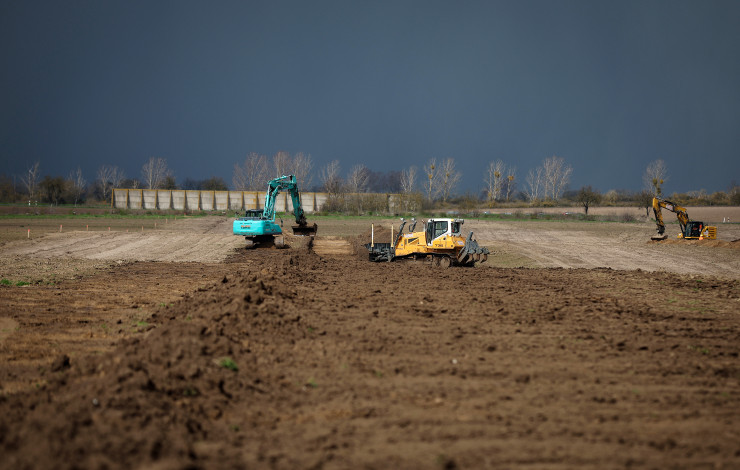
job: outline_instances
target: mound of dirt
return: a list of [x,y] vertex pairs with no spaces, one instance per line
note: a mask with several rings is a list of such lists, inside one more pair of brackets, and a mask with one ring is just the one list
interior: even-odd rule
[[670,239],[655,241],[650,241],[647,243],[655,243],[671,245],[698,246],[717,248],[727,248],[740,249],[740,243],[736,243],[740,240],[729,241],[719,240],[689,240],[673,238],[668,238]]
[[[735,426],[740,410],[737,383],[740,376],[737,308],[740,290],[737,280],[606,269],[434,269],[426,264],[370,263],[349,257],[321,257],[310,250],[242,250],[226,265],[231,271],[137,324],[138,329],[106,354],[83,356],[59,351],[36,390],[0,396],[0,469],[35,468],[442,468],[620,467],[660,468],[737,467],[740,462]],[[61,289],[49,295],[59,303],[70,302]],[[181,268],[168,265],[167,277]],[[91,308],[76,300],[75,309]]]
[[[90,357],[75,361],[67,374],[62,367],[48,387],[23,406],[13,405],[22,398],[14,396],[1,398],[3,406],[11,414],[3,419],[0,442],[5,450],[13,449],[3,468],[26,468],[32,461],[35,468],[49,468],[69,465],[81,468],[134,468],[150,461],[185,462],[200,452],[193,444],[206,439],[227,443],[234,433],[224,415],[230,403],[241,400],[254,403],[281,391],[285,379],[272,371],[268,364],[276,360],[266,339],[278,333],[290,342],[306,339],[307,327],[303,324],[295,291],[277,281],[272,274],[225,277],[219,285],[209,288],[165,311],[154,315],[143,336],[123,341],[116,350],[102,357]],[[290,265],[313,258],[305,253],[288,257]],[[60,440],[65,436],[71,437],[64,445]],[[30,431],[35,439],[25,438]],[[22,427],[9,424],[24,422]]]

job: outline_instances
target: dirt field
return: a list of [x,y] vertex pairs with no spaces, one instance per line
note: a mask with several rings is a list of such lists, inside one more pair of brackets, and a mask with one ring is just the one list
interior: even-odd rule
[[648,243],[655,226],[650,224],[541,221],[498,222],[466,221],[464,227],[493,252],[488,263],[472,268],[435,269],[424,263],[369,263],[358,249],[368,222],[331,221],[321,224],[315,246],[289,237],[290,249],[244,250],[241,238],[230,236],[230,219],[215,216],[173,221],[166,226],[138,231],[66,231],[0,245],[0,278],[11,280],[0,289],[0,468],[551,468],[740,468],[740,362],[740,225],[719,223],[719,241]]

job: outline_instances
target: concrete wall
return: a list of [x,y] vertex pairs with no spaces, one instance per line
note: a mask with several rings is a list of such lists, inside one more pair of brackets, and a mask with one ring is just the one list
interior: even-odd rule
[[[177,210],[201,210],[210,211],[214,210],[223,211],[229,210],[240,211],[247,209],[262,209],[264,205],[264,192],[252,191],[218,191],[124,189],[113,189],[111,203],[113,208],[129,209],[164,210],[170,209]],[[309,214],[320,210],[329,196],[325,193],[301,192],[300,196],[304,211]],[[275,207],[276,212],[289,212],[293,211],[292,200],[288,193],[280,193],[277,197]]]

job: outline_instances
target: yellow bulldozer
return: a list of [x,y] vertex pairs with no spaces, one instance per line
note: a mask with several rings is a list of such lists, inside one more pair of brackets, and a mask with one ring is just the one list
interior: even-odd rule
[[403,219],[397,234],[390,243],[377,243],[373,241],[365,246],[369,252],[369,259],[375,262],[405,260],[426,260],[431,261],[432,265],[446,268],[452,266],[472,266],[477,262],[485,262],[489,253],[488,249],[480,246],[473,238],[473,232],[468,233],[467,238],[460,234],[464,220],[460,219],[438,218],[440,219],[429,219],[424,225],[424,230],[415,233],[416,221],[412,220],[408,233],[402,233],[407,222]]
[[690,239],[716,239],[717,233],[717,226],[709,226],[700,221],[692,221],[687,214],[686,209],[670,201],[654,197],[652,203],[657,226],[657,235],[650,238],[653,240],[664,240],[668,238],[665,234],[665,225],[662,216],[662,207],[672,212],[676,213],[681,230],[677,238]]

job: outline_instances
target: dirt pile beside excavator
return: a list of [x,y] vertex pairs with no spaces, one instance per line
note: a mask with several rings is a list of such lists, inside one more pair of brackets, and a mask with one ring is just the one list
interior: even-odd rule
[[[239,250],[225,265],[230,271],[157,311],[106,354],[90,355],[59,350],[55,361],[36,370],[38,387],[0,396],[0,468],[475,468],[736,467],[740,462],[736,425],[740,412],[738,352],[740,285],[733,280],[607,269],[473,269],[440,271],[424,264],[369,263],[366,259],[323,257],[301,247],[280,250]],[[176,263],[150,263],[147,268],[169,279],[180,276]],[[0,384],[7,378],[6,365],[0,365]],[[115,267],[122,275],[137,265]],[[74,282],[59,287],[73,293]],[[69,296],[55,296],[61,304]]]
[[712,239],[704,240],[690,240],[674,238],[668,238],[661,240],[657,240],[658,243],[670,245],[681,245],[694,246],[718,248],[725,248],[740,249],[740,240],[729,241]]

